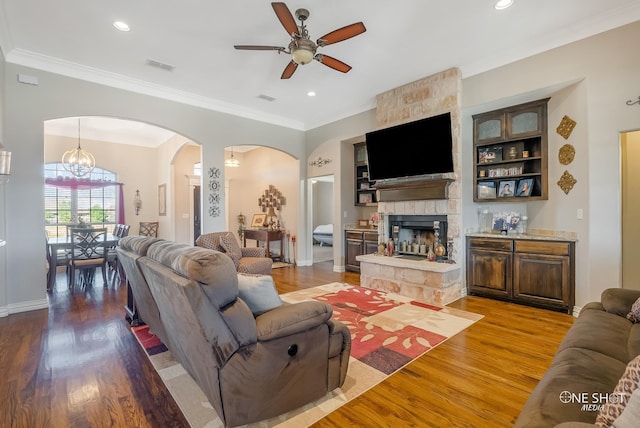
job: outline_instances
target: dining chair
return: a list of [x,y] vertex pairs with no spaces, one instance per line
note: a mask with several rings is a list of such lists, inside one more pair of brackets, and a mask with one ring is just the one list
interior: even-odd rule
[[106,272],[107,256],[107,243],[106,245],[107,232],[107,228],[71,228],[71,246],[68,275],[70,289],[77,283],[76,274],[80,270],[80,284],[83,288],[92,283],[93,281],[95,269],[99,266],[102,270],[103,281],[105,288],[108,284]]
[[139,225],[139,235],[144,236],[153,237],[157,237],[158,233],[159,222],[155,221],[157,222],[140,222]]
[[[68,273],[68,257],[70,252],[66,250],[56,250],[55,254],[52,253],[52,249],[49,244],[49,235],[47,231],[45,231],[46,246],[47,256],[47,262],[51,261],[55,261],[54,266],[47,264],[47,291],[50,291],[50,284],[55,284],[55,278],[57,271],[57,267],[65,266]],[[54,278],[49,278],[52,274]]]
[[[112,283],[115,285],[117,279],[123,280],[125,277],[124,272],[120,265],[116,249],[116,246],[109,246],[107,253],[107,264]],[[114,229],[113,235],[120,239],[129,235],[130,225],[126,224],[117,224]]]

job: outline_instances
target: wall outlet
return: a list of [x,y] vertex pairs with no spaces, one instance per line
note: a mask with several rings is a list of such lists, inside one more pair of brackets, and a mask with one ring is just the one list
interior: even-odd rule
[[583,209],[577,209],[577,219],[582,220],[584,217],[583,213]]

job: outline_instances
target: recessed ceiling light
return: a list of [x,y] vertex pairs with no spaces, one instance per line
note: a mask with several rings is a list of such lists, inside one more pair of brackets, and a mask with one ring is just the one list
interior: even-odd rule
[[120,21],[114,21],[113,24],[113,26],[117,29],[121,31],[126,32],[130,31],[130,27],[129,26],[126,22]]
[[500,0],[496,2],[494,6],[496,10],[501,10],[505,9],[509,7],[513,4],[513,0]]
[[310,91],[306,94],[310,97],[312,97],[316,96],[316,92],[312,91]]

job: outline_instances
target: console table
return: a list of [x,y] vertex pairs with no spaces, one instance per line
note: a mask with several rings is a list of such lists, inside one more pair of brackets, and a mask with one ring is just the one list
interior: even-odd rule
[[[243,244],[246,248],[246,243],[247,239],[256,240],[256,245],[259,246],[259,242],[262,241],[266,242],[266,255],[274,260],[284,261],[284,233],[280,230],[256,229],[243,229]],[[270,250],[270,243],[275,241],[280,241],[280,251],[278,255],[272,256]]]

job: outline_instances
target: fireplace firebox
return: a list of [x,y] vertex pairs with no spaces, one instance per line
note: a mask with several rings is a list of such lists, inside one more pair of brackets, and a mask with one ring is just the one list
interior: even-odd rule
[[389,238],[394,239],[398,250],[396,251],[401,255],[412,255],[426,257],[429,249],[434,247],[436,239],[435,234],[436,225],[438,225],[439,240],[446,248],[447,242],[447,215],[389,215],[388,219],[389,227]]

